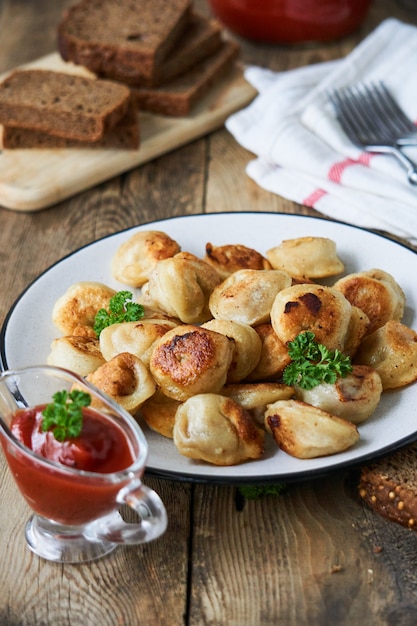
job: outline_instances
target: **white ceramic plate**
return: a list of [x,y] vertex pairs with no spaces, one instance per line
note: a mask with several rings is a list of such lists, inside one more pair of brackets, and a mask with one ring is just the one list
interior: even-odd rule
[[[223,213],[180,217],[146,224],[107,237],[84,247],[56,263],[31,284],[14,304],[6,319],[1,332],[1,355],[4,369],[45,363],[53,339],[59,335],[51,320],[52,306],[71,284],[83,280],[101,281],[119,290],[127,288],[113,279],[110,273],[110,260],[120,245],[138,230],[156,229],[164,231],[180,243],[183,249],[203,257],[207,241],[219,245],[230,243],[242,243],[263,253],[284,239],[310,235],[328,237],[336,241],[338,254],[345,263],[346,273],[378,267],[392,274],[406,293],[407,305],[403,321],[412,328],[417,329],[417,293],[415,282],[417,271],[417,255],[411,250],[388,239],[359,228],[318,218],[270,213]],[[385,393],[375,414],[364,424],[359,427],[361,438],[354,448],[336,455],[310,460],[299,460],[284,453],[268,438],[269,444],[263,459],[230,467],[217,467],[193,461],[181,456],[171,441],[143,427],[149,443],[148,473],[178,479],[211,482],[280,482],[317,476],[339,468],[360,464],[403,445],[417,438],[417,384],[401,390]]]

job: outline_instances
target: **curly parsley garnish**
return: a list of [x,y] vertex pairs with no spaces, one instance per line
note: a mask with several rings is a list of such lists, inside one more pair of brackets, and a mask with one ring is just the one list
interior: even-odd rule
[[352,371],[352,366],[350,358],[338,350],[332,351],[322,344],[315,341],[315,336],[313,332],[307,331],[296,336],[295,339],[288,344],[288,350],[291,358],[291,362],[285,369],[283,373],[283,380],[286,385],[297,385],[302,388],[308,390],[322,383],[327,383],[334,384],[338,377],[344,377]]
[[238,489],[240,493],[245,499],[250,500],[256,500],[265,496],[278,496],[284,493],[287,489],[287,485],[283,483],[276,483],[278,484],[264,485],[239,485]]
[[45,431],[52,430],[55,439],[61,442],[67,439],[78,437],[81,433],[83,421],[83,408],[91,404],[91,396],[87,393],[80,390],[74,390],[70,392],[64,390],[56,392],[53,396],[53,402],[47,405],[43,411],[42,430]]
[[113,296],[109,302],[109,310],[102,308],[96,314],[93,328],[98,338],[102,330],[108,326],[117,323],[135,321],[142,319],[144,312],[144,307],[137,303],[131,302],[133,296],[131,292],[127,291],[120,291]]

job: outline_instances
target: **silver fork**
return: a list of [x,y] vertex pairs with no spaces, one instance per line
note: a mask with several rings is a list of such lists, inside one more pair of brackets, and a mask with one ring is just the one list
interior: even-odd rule
[[402,146],[411,145],[417,145],[417,134],[414,138],[411,134],[417,132],[416,126],[405,115],[394,101],[395,106],[392,105],[392,98],[386,88],[380,83],[376,85],[358,85],[337,90],[329,90],[328,95],[335,108],[338,120],[347,136],[355,145],[368,152],[383,153],[393,155],[399,161],[406,170],[409,182],[417,185],[417,166],[407,155],[402,152]]

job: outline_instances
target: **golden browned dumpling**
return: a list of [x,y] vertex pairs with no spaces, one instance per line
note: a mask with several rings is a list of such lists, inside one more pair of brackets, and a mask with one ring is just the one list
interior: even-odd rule
[[206,322],[212,317],[208,307],[209,296],[216,285],[220,284],[220,278],[216,271],[206,262],[187,252],[181,252],[173,257],[158,262],[151,274],[146,288],[143,292],[144,303],[164,311],[170,315],[178,318],[184,323],[196,324]]
[[257,365],[250,373],[247,377],[247,381],[260,381],[275,380],[281,376],[285,368],[291,361],[286,345],[279,339],[270,322],[253,327],[261,339],[262,344],[261,355]]
[[220,246],[215,246],[210,243],[206,243],[206,254],[204,260],[214,267],[223,280],[236,271],[243,269],[268,270],[272,269],[271,265],[268,260],[255,250],[240,244],[232,244]]
[[202,327],[212,330],[233,339],[234,343],[233,357],[227,375],[227,382],[230,383],[241,381],[252,371],[259,361],[261,353],[262,345],[261,339],[257,333],[251,326],[228,320],[211,320],[202,325]]
[[134,415],[148,398],[152,396],[156,389],[155,384],[148,370],[141,360],[129,353],[120,353],[112,359],[101,366],[97,370],[86,377],[88,381],[92,383],[118,403],[127,411]]
[[334,284],[334,288],[340,291],[352,304],[362,310],[368,317],[370,321],[369,327],[367,332],[370,334],[382,326],[390,319],[400,320],[403,316],[405,304],[405,296],[403,291],[392,276],[383,270],[377,269],[368,270],[348,275],[339,280]]
[[218,392],[226,382],[227,374],[233,357],[234,347],[234,341],[219,333],[195,325],[182,325],[166,333],[155,346],[150,361],[150,370],[157,384],[165,395],[176,400],[183,401],[193,395],[201,393]]
[[132,322],[125,322],[111,325],[103,329],[100,335],[100,348],[105,360],[109,360],[121,352],[128,352],[135,355],[142,360],[145,365],[149,366],[150,357],[155,343],[169,330],[175,328],[177,324],[168,320],[148,319]]
[[91,336],[95,336],[93,329],[96,314],[102,308],[107,309],[111,298],[116,294],[116,291],[101,283],[95,282],[83,281],[74,284],[68,288],[66,292],[55,302],[52,313],[52,320],[55,325],[64,335]]
[[295,386],[296,398],[316,407],[357,424],[364,422],[375,410],[379,403],[383,389],[380,376],[373,368],[363,365],[354,365],[352,372],[345,377],[339,377],[335,384],[322,383],[311,389],[307,390]]
[[337,255],[335,242],[327,238],[308,236],[283,241],[277,246],[267,251],[267,257],[274,269],[279,269],[285,271],[296,279],[315,279],[333,276],[340,273],[344,270],[344,265]]
[[155,393],[148,399],[144,402],[140,409],[140,414],[146,423],[151,429],[165,437],[172,439],[176,413],[177,409],[181,403],[164,395],[158,388]]
[[105,360],[100,350],[98,339],[91,337],[65,336],[53,340],[51,344],[51,350],[47,358],[47,364],[62,367],[73,371],[81,376],[85,376],[94,371],[105,362]]
[[291,278],[287,273],[276,270],[239,270],[231,275],[212,291],[209,301],[209,308],[214,318],[230,320],[246,324],[252,326],[270,321],[270,311],[276,294],[283,289],[291,284]]
[[198,394],[184,402],[177,410],[173,434],[174,443],[181,454],[187,457],[220,466],[226,466],[235,465],[251,459],[257,459],[264,453],[264,431],[257,426],[249,413],[231,399],[215,394]]
[[332,415],[323,410],[297,400],[279,400],[268,407],[265,413],[265,424],[279,447],[292,456],[299,458],[306,459],[335,454],[351,447],[359,440],[359,433],[355,425],[351,422]]
[[264,423],[264,413],[268,405],[279,400],[288,400],[294,396],[294,388],[277,382],[272,382],[268,383],[246,383],[228,384],[222,389],[221,394],[233,399],[244,408],[249,411],[256,421],[262,424]]
[[375,369],[381,377],[383,388],[388,389],[401,387],[417,380],[417,332],[398,321],[390,320],[385,325],[366,337],[361,344],[355,356],[355,362],[367,365]]
[[125,242],[120,247],[112,259],[111,264],[111,272],[115,279],[125,284],[135,287],[140,287],[148,280],[150,274],[157,262],[163,259],[171,257],[180,252],[180,245],[165,233],[160,231],[150,230],[135,233]]
[[314,333],[316,341],[323,344],[331,350],[343,350],[351,317],[351,305],[341,292],[325,286],[310,284],[298,284],[285,289],[278,293],[274,301],[271,313],[271,323],[280,340],[284,343],[291,341],[299,334],[304,331],[310,331]]

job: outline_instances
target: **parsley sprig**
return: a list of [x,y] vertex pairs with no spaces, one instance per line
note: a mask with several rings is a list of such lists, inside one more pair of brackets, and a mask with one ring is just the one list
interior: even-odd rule
[[127,291],[119,291],[109,300],[109,310],[102,308],[96,314],[93,328],[98,338],[102,330],[108,326],[117,323],[135,321],[140,320],[144,314],[144,307],[137,303],[131,302],[133,296],[131,292]]
[[264,485],[239,485],[238,490],[243,497],[248,500],[256,500],[261,498],[265,496],[278,496],[284,493],[287,489],[287,485],[283,483],[276,483],[278,484]]
[[286,385],[297,385],[302,388],[308,390],[322,383],[327,383],[334,384],[338,377],[344,377],[352,371],[352,366],[350,358],[338,350],[332,351],[322,344],[316,341],[314,333],[310,331],[306,331],[296,336],[295,339],[288,344],[288,350],[291,358],[291,362],[285,369],[283,373],[283,380]]
[[75,438],[79,436],[81,432],[83,423],[83,408],[91,404],[91,395],[80,390],[74,390],[70,392],[63,390],[56,392],[53,396],[53,402],[49,403],[42,412],[43,417],[42,422],[42,431],[52,430],[55,439],[61,442],[70,438]]

